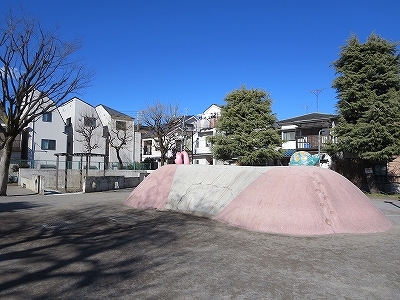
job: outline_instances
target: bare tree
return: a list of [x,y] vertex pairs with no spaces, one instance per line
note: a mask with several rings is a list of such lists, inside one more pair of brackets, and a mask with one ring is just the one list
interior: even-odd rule
[[125,149],[129,150],[126,146],[131,143],[133,139],[133,122],[122,121],[120,120],[115,120],[115,124],[109,124],[108,128],[109,132],[109,146],[115,150],[119,165],[118,168],[121,169],[123,168],[123,162],[121,156],[121,150]]
[[165,105],[158,101],[152,106],[148,106],[146,110],[143,111],[142,116],[142,124],[147,127],[150,135],[152,135],[156,143],[155,148],[161,152],[161,165],[164,165],[168,151],[172,149],[175,145],[176,141],[176,137],[175,132],[176,132],[181,120],[180,116],[178,114],[178,105]]
[[78,142],[82,143],[84,153],[86,153],[86,173],[88,173],[88,169],[90,165],[90,157],[94,150],[100,148],[102,143],[101,134],[99,134],[99,130],[102,125],[99,119],[96,111],[85,110],[80,113],[76,122],[75,128],[75,132],[78,133],[77,137],[74,139]]
[[0,96],[0,196],[6,195],[10,161],[13,142],[28,124],[44,113],[52,111],[72,93],[85,87],[89,83],[91,74],[86,71],[81,61],[75,61],[70,59],[80,47],[80,43],[76,40],[69,42],[63,42],[52,32],[45,32],[36,19],[31,19],[26,16],[17,19],[10,15],[6,16],[0,30],[0,79],[1,83]]

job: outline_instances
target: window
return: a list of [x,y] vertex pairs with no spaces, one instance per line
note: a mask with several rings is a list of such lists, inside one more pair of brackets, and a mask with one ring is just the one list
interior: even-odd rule
[[109,137],[109,133],[108,126],[103,126],[103,133],[102,137],[105,137],[103,138]]
[[54,140],[42,139],[41,142],[41,146],[42,150],[55,150],[56,148],[56,141]]
[[208,137],[206,137],[206,147],[212,147],[212,143],[209,141]]
[[126,122],[122,121],[116,121],[116,130],[121,130],[125,131],[126,129]]
[[387,165],[385,164],[381,164],[379,165],[373,165],[373,172],[376,184],[377,183],[383,183],[387,182]]
[[293,131],[289,131],[291,132],[282,132],[282,139],[285,141],[294,141],[295,139],[295,132]]
[[96,118],[92,117],[84,117],[84,126],[89,127],[96,127]]
[[152,142],[151,140],[149,141],[144,141],[144,145],[143,154],[146,155],[151,155],[152,153]]
[[71,125],[71,117],[70,117],[66,119],[66,127],[72,126]]
[[175,142],[175,148],[179,151],[185,150],[184,149],[183,141],[179,140],[178,140],[176,141]]
[[44,113],[42,116],[42,121],[45,122],[52,122],[52,112],[46,112],[48,113]]

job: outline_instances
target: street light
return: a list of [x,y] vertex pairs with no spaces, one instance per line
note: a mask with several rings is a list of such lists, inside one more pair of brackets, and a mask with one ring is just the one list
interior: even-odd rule
[[318,136],[318,163],[319,167],[321,166],[320,162],[320,158],[321,142],[321,135],[324,136],[328,136],[330,134],[330,130],[328,129],[321,129],[320,131],[319,129]]

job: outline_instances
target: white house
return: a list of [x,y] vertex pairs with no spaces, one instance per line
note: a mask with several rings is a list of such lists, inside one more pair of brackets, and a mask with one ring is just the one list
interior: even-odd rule
[[[170,148],[166,156],[166,163],[173,163],[175,157],[175,153],[184,151],[188,152],[189,156],[193,158],[194,139],[197,135],[196,130],[197,118],[194,116],[182,116],[179,124],[170,131],[166,140],[168,140]],[[157,142],[155,138],[153,133],[148,131],[145,127],[143,130],[141,139],[142,155],[142,161],[151,160],[160,164],[161,152],[158,148]]]
[[64,131],[65,124],[58,110],[56,109],[52,111],[44,113],[37,119],[29,124],[22,134],[23,146],[21,150],[21,159],[28,161],[32,168],[56,168],[56,157],[54,153],[65,152],[67,148],[67,137]]
[[140,139],[141,137],[139,132],[135,132],[135,120],[131,117],[115,110],[104,105],[96,105],[96,110],[105,130],[109,135],[109,140],[107,140],[109,161],[112,165],[113,168],[118,161],[117,154],[117,148],[120,148],[119,155],[123,162],[128,164],[140,161],[140,147],[141,143]]
[[81,158],[78,156],[83,156],[87,153],[91,153],[90,168],[97,169],[103,169],[105,161],[104,157],[106,154],[105,148],[106,140],[103,134],[103,126],[95,108],[89,104],[78,98],[75,97],[58,107],[59,111],[65,123],[65,131],[68,137],[66,153],[75,155],[68,157],[71,165],[70,168],[78,168],[74,165],[80,164]]
[[208,142],[207,137],[214,136],[216,133],[216,125],[217,121],[221,114],[221,107],[213,103],[210,107],[205,110],[202,114],[198,115],[198,119],[196,123],[196,133],[194,137],[194,149],[193,164],[208,164],[212,165],[217,164],[221,164],[222,162],[216,160],[213,155],[210,146],[212,145]]

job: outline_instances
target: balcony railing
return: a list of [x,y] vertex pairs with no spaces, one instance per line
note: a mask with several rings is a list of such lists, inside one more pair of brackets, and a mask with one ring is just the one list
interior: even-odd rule
[[[297,136],[296,139],[296,150],[302,150],[307,151],[314,150],[318,150],[318,144],[319,146],[318,139],[319,135],[310,135],[306,136]],[[331,136],[320,135],[320,147],[322,148],[323,145],[328,142],[332,140]]]
[[211,154],[212,152],[210,148],[211,147],[197,147],[199,148],[195,148],[194,153],[197,154]]

